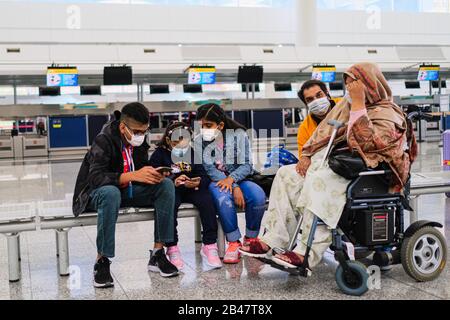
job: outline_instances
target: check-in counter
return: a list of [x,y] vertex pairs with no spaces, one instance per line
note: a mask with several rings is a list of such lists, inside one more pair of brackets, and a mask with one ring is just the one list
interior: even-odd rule
[[3,159],[10,158],[14,158],[13,143],[12,138],[9,136],[0,136],[0,158]]
[[23,154],[24,158],[31,157],[47,157],[48,155],[48,146],[47,137],[43,136],[39,136],[35,135],[37,136],[24,136],[23,145]]

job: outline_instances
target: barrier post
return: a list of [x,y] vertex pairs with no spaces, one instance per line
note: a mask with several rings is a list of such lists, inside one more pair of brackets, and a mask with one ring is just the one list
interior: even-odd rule
[[58,271],[61,276],[69,276],[70,272],[69,267],[70,267],[69,258],[69,253],[68,234],[70,229],[56,229],[57,245],[57,261]]
[[20,281],[21,277],[20,251],[20,242],[18,233],[13,233],[15,234],[10,234],[6,235],[7,239],[8,260],[9,276],[9,282],[16,282]]

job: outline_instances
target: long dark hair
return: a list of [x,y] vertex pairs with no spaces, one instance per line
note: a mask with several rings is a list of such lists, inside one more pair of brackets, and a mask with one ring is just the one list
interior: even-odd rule
[[191,135],[192,137],[192,131],[188,124],[178,121],[174,121],[167,127],[165,132],[161,140],[157,143],[157,147],[163,147],[161,148],[171,149],[171,145],[170,147],[167,142],[167,138],[171,139],[172,134],[177,130],[187,130]]
[[222,108],[218,105],[213,103],[209,103],[202,106],[198,109],[197,114],[197,120],[199,121],[204,119],[205,120],[213,122],[217,124],[224,123],[224,131],[229,129],[236,130],[241,129],[245,131],[248,130],[243,125],[234,120],[228,116]]

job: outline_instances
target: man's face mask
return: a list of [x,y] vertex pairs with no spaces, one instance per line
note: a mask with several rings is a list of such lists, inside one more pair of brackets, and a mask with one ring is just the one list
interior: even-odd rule
[[331,104],[327,96],[323,98],[317,99],[308,104],[309,111],[313,114],[317,116],[323,116],[327,114],[330,108]]
[[129,144],[134,147],[139,147],[143,145],[144,141],[145,141],[146,135],[136,135],[131,132],[126,125],[125,127],[127,131],[131,136],[131,139],[129,139],[125,136],[126,139]]

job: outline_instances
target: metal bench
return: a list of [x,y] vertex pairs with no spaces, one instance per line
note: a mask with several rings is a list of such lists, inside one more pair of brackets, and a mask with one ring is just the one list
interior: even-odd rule
[[[68,234],[71,228],[97,225],[97,217],[95,213],[82,215],[76,219],[71,212],[71,200],[61,201],[47,201],[36,204],[32,203],[15,205],[0,205],[0,213],[12,214],[13,218],[0,220],[0,234],[5,234],[7,238],[9,274],[9,281],[15,282],[20,280],[20,232],[47,230],[55,230],[56,236],[56,245],[58,272],[62,276],[69,276],[69,253]],[[450,172],[426,174],[413,174],[411,190],[411,205],[415,210],[410,215],[410,224],[418,220],[418,200],[421,195],[438,194],[450,192]],[[135,209],[134,208],[121,210],[117,223],[130,223],[154,220],[154,209]],[[198,212],[192,205],[183,205],[180,209],[178,217],[181,219],[186,218],[194,218],[195,242],[201,242],[201,225]],[[219,254],[223,258],[225,251],[225,236],[219,222],[218,239]]]
[[[75,219],[71,212],[71,201],[62,201],[44,201],[32,206],[25,204],[18,208],[10,205],[9,207],[14,207],[16,212],[21,211],[23,216],[4,220],[0,220],[0,233],[5,234],[7,242],[9,273],[9,282],[15,282],[20,281],[21,277],[20,250],[20,233],[29,231],[50,230],[55,230],[57,265],[58,273],[62,276],[68,276],[70,272],[68,235],[70,230],[75,227],[92,226],[97,226],[97,213],[86,213]],[[127,208],[121,210],[119,214],[118,223],[130,223],[148,221],[154,221],[154,209]],[[189,218],[195,218],[194,228],[195,242],[201,243],[201,224],[198,211],[194,206],[187,204],[183,204],[180,208],[178,215],[178,219]],[[219,255],[223,258],[225,250],[225,235],[219,223],[218,236]],[[34,214],[28,214],[24,216],[23,212],[34,212]],[[0,207],[2,213],[6,206]]]

